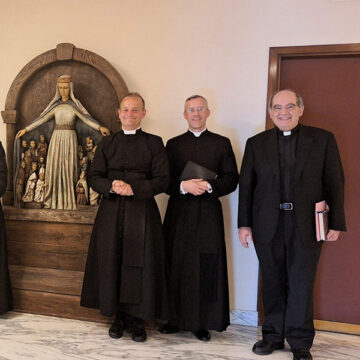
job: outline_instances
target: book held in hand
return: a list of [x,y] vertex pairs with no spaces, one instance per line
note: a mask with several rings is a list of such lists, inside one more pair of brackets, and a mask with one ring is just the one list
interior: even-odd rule
[[217,175],[215,172],[209,169],[194,162],[189,160],[186,164],[184,168],[180,177],[180,181],[184,181],[192,179],[198,179],[209,180],[216,179]]
[[320,240],[326,241],[326,237],[328,232],[328,218],[329,208],[325,200],[315,204],[315,217],[316,231],[316,235],[317,241],[322,241]]

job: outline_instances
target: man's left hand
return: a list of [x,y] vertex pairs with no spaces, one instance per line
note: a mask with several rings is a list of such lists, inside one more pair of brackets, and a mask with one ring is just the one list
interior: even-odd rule
[[328,233],[326,237],[326,241],[336,241],[338,238],[340,234],[340,231],[335,230],[331,230],[331,228],[328,232]]

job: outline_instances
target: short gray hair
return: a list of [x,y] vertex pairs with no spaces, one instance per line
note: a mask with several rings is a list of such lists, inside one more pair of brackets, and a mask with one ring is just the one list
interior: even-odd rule
[[207,108],[208,106],[208,102],[206,98],[200,95],[193,95],[189,97],[185,100],[184,108],[185,106],[186,108],[186,103],[191,100],[199,98],[203,99],[205,101]]

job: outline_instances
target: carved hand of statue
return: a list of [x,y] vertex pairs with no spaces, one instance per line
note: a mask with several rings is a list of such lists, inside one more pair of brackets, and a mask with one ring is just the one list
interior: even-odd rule
[[24,135],[27,131],[26,129],[23,129],[19,131],[16,135],[15,139],[18,139]]
[[100,127],[100,129],[99,129],[102,135],[105,136],[109,136],[110,134],[110,130],[105,127]]

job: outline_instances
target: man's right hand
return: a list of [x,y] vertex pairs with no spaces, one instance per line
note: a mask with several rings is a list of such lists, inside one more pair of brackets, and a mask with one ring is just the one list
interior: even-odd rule
[[126,196],[130,196],[134,195],[131,186],[125,182],[121,180],[114,180],[112,183],[112,191],[119,195]]
[[202,179],[189,179],[191,180],[182,181],[182,187],[185,192],[190,193],[195,196],[202,195],[205,191],[209,189],[208,184],[208,182]]
[[251,227],[240,227],[238,230],[239,239],[241,243],[245,248],[249,248],[248,239],[252,242],[253,242],[252,232]]

